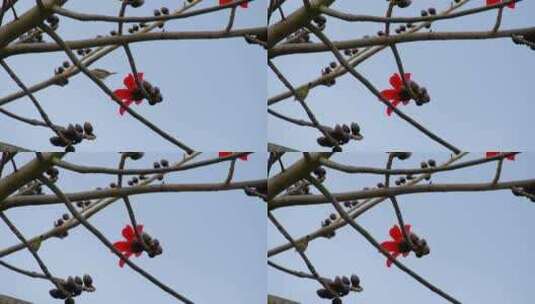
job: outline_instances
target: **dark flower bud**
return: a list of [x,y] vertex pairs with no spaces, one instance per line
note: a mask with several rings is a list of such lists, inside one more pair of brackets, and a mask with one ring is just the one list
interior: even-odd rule
[[88,274],[85,274],[83,277],[83,282],[86,287],[92,287],[93,281],[92,277]]
[[328,138],[322,136],[322,137],[317,138],[317,142],[320,146],[325,147],[331,147],[332,145],[328,139]]
[[341,304],[343,303],[341,299],[337,297],[338,298],[334,298],[331,303],[334,304]]
[[350,279],[352,286],[356,288],[356,287],[360,287],[360,281],[359,277],[355,274],[352,274],[350,278]]
[[54,136],[50,138],[50,141],[52,145],[57,146],[63,147],[67,145],[67,144],[63,139],[58,136]]
[[335,294],[334,296],[329,290],[325,289],[321,288],[323,289],[318,289],[317,292],[318,297],[325,299],[330,299],[334,298]]
[[91,123],[87,122],[85,122],[83,126],[84,132],[88,135],[93,135],[93,127]]
[[352,122],[351,125],[351,133],[354,135],[359,135],[360,133],[360,127],[357,122]]

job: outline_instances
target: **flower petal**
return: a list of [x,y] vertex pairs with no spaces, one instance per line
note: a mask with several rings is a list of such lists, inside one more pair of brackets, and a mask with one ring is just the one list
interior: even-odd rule
[[127,107],[128,107],[135,101],[131,100],[128,100],[124,101],[122,106],[119,109],[119,113],[120,115],[124,115],[125,112]]
[[[138,87],[136,83],[135,78],[133,74],[129,74],[124,80],[123,82],[126,87],[130,90],[133,90],[137,88]],[[144,73],[137,73],[137,76],[142,83],[143,79]]]
[[399,249],[398,242],[394,241],[386,241],[381,243],[381,247],[385,248],[384,249],[393,253],[399,253]]
[[126,252],[128,253],[125,253],[121,259],[120,258],[119,265],[122,269],[123,268],[127,258],[128,260],[132,255],[132,253],[130,252]]
[[389,233],[393,240],[398,241],[398,242],[402,240],[402,234],[400,229],[398,225],[394,225],[390,230]]
[[486,158],[490,158],[498,155],[500,153],[498,152],[486,152]]
[[383,98],[389,100],[399,99],[399,90],[393,89],[387,89],[380,92],[380,93]]
[[393,107],[392,109],[393,106],[394,108],[398,106],[400,104],[400,100],[399,100],[396,99],[391,102],[392,106],[387,108],[386,112],[388,116],[392,116],[391,115],[393,111]]
[[231,153],[233,152],[218,152],[218,156],[221,158],[227,157],[233,154]]
[[130,243],[125,241],[118,241],[113,244],[113,247],[119,251],[125,252],[130,250]]
[[117,97],[118,98],[122,100],[128,100],[132,99],[132,91],[128,89],[118,89],[113,92]]
[[123,228],[122,233],[123,237],[127,240],[130,241],[134,239],[135,235],[134,231],[131,225],[128,225]]
[[399,74],[397,73],[396,73],[391,76],[389,81],[392,87],[395,89],[399,90],[402,84],[402,80]]
[[390,254],[392,255],[392,258],[388,258],[386,262],[386,266],[390,268],[393,262],[393,259],[395,259],[401,254],[397,253]]

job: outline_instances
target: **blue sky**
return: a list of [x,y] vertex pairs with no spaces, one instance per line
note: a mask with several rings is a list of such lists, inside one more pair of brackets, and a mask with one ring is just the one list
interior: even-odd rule
[[[266,126],[265,105],[266,88],[265,53],[262,48],[248,44],[241,38],[204,41],[153,41],[131,45],[138,69],[144,72],[147,80],[160,87],[165,101],[155,106],[145,104],[133,107],[137,112],[198,151],[216,151],[221,148],[239,151],[265,151]],[[158,151],[176,148],[131,117],[118,115],[118,107],[85,76],[80,74],[71,79],[67,87],[53,87],[35,94],[53,122],[62,125],[70,123],[89,121],[93,122],[98,140],[83,143],[78,146],[79,151],[142,150]],[[67,57],[62,52],[11,57],[6,60],[28,86],[49,78],[53,72]],[[53,134],[43,127],[31,127],[0,115],[0,140],[39,150],[48,150],[52,148],[47,139]],[[226,11],[169,22],[164,28],[168,31],[223,30],[230,14]],[[68,40],[94,37],[99,34],[106,34],[117,27],[112,23],[72,21],[61,17],[59,33]],[[123,77],[130,69],[123,49],[118,49],[92,66],[119,72],[105,82],[113,89],[122,87]],[[234,28],[256,27],[264,25],[266,0],[256,0],[247,10],[238,9]],[[120,5],[120,1],[99,1],[100,5],[85,1],[69,1],[64,8],[82,12],[117,15]],[[126,10],[129,15],[152,15],[153,10],[165,6],[172,10],[182,6],[183,1],[151,0],[140,8]],[[8,104],[3,108],[27,117],[40,118],[29,99],[25,98]],[[0,95],[4,96],[19,90],[5,73],[0,73],[0,80],[3,84]],[[20,1],[17,6],[19,14],[36,3],[31,1]],[[209,7],[217,4],[217,0],[204,0],[193,9]]]
[[[465,193],[444,193],[405,195],[398,198],[406,222],[412,224],[413,231],[427,240],[432,253],[420,259],[411,256],[400,261],[463,303],[531,303],[534,295],[530,279],[535,269],[532,259],[535,246],[532,235],[535,225],[532,220],[535,206],[528,200],[513,196],[509,190],[495,192]],[[344,303],[447,303],[442,299],[396,268],[386,268],[384,257],[353,229],[344,226],[331,240],[321,239],[310,242],[306,252],[320,274],[327,277],[355,273],[359,275],[364,292],[344,298]],[[335,210],[329,204],[320,206],[277,209],[274,214],[294,238],[300,237],[319,228],[321,221]],[[298,279],[270,268],[268,272],[268,291],[304,303],[331,303],[320,299],[314,294],[319,285],[311,280]],[[389,239],[388,229],[397,222],[390,201],[385,201],[358,218],[358,222],[367,229],[379,242]],[[487,182],[494,176],[495,164],[486,164],[476,168],[438,174],[432,178],[432,183],[464,183]],[[327,184],[332,192],[355,190],[366,186],[372,187],[385,179],[378,175],[343,175],[328,169],[327,174]],[[514,162],[508,161],[504,163],[502,181],[533,178],[531,170],[535,164],[535,153],[521,153]],[[333,156],[332,160],[351,165],[383,167],[386,162],[386,153],[344,153]],[[441,164],[450,154],[440,153],[416,153],[407,161],[394,163],[395,168],[419,167],[420,162],[432,158]],[[306,271],[306,267],[294,250],[273,257],[274,261],[291,268]],[[285,242],[273,225],[268,225],[268,248],[272,248]],[[297,155],[287,155],[285,163],[289,164],[297,159]],[[464,160],[479,158],[481,153],[467,155]]]
[[[137,264],[196,303],[260,303],[265,300],[266,286],[265,257],[266,245],[265,204],[261,201],[244,195],[242,191],[204,193],[170,193],[139,195],[130,197],[139,222],[145,225],[145,231],[160,240],[165,254],[151,260],[145,255],[133,260]],[[53,274],[61,277],[91,273],[98,291],[77,298],[75,303],[177,303],[174,299],[127,267],[122,269],[117,266],[118,258],[105,247],[90,233],[81,226],[73,230],[65,240],[51,239],[43,244],[39,252]],[[0,267],[0,294],[15,295],[37,304],[53,302],[48,293],[52,286],[47,281],[31,279]],[[54,221],[67,211],[63,205],[12,209],[6,213],[28,238],[50,229]],[[120,230],[129,222],[123,202],[118,201],[107,209],[91,218],[90,222],[98,228],[113,242],[121,239]],[[165,183],[193,183],[224,181],[229,163],[219,165],[172,174],[165,178]],[[106,187],[114,178],[108,175],[76,175],[61,171],[61,181],[59,185],[67,192],[90,190],[97,186]],[[265,154],[249,155],[250,161],[237,163],[235,180],[259,179],[265,175]],[[115,167],[119,158],[119,153],[86,153],[66,156],[65,160],[82,164]],[[24,268],[41,271],[28,252],[20,251],[2,260]],[[178,159],[176,154],[149,153],[141,160],[131,163],[131,167],[152,167],[152,162],[165,158],[172,162]],[[0,249],[19,243],[3,223],[0,227]],[[198,159],[217,157],[213,154],[206,154]],[[30,155],[25,155],[19,160],[28,159]]]
[[[415,81],[427,88],[431,96],[431,102],[421,107],[411,104],[400,109],[442,137],[466,151],[480,150],[484,147],[505,150],[530,150],[535,143],[530,133],[533,109],[533,99],[530,91],[535,63],[533,51],[513,44],[510,39],[477,41],[434,41],[402,44],[398,46],[406,71],[411,72]],[[364,140],[346,145],[345,151],[380,151],[400,149],[418,151],[444,151],[443,147],[433,142],[400,118],[385,116],[385,106],[349,74],[337,79],[337,84],[332,87],[318,87],[310,92],[307,101],[321,123],[328,126],[356,121],[360,124]],[[327,52],[319,54],[294,55],[275,58],[274,62],[294,85],[300,85],[318,77],[322,69],[334,60],[334,56]],[[320,133],[309,128],[298,127],[270,116],[268,120],[268,140],[304,151],[321,150],[315,142]],[[368,78],[379,90],[389,88],[388,77],[397,70],[391,50],[384,50],[359,66],[358,71]],[[328,17],[326,33],[333,40],[355,39],[367,35],[375,35],[383,26],[378,23],[345,23]],[[432,26],[434,31],[473,31],[489,30],[494,24],[496,12],[488,12],[483,14],[456,19],[439,21]],[[516,28],[533,26],[532,13],[535,9],[535,1],[521,1],[515,10],[505,9],[502,29]],[[336,1],[332,8],[357,14],[384,15],[387,1]],[[397,9],[394,15],[418,17],[420,10],[435,7],[439,12],[449,6],[450,1],[417,0],[407,9]],[[293,117],[309,120],[299,104],[290,99],[273,106],[273,109]],[[268,95],[273,96],[283,91],[283,85],[270,71],[268,81]],[[484,0],[471,0],[463,8],[472,8],[484,5]],[[285,5],[287,14],[302,1],[288,1]]]

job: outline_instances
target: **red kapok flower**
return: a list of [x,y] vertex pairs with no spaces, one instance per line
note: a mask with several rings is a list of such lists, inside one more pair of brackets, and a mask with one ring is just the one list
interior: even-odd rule
[[[393,107],[397,107],[401,103],[407,105],[411,98],[404,88],[403,83],[401,76],[397,72],[391,76],[389,81],[393,89],[388,89],[381,91],[382,98],[389,100]],[[404,77],[406,81],[409,81],[411,77],[411,73],[405,73]],[[391,107],[388,107],[386,112],[389,117],[392,114],[393,110]]]
[[[130,106],[134,101],[137,105],[141,103],[144,97],[141,90],[136,83],[135,78],[133,74],[128,74],[128,76],[124,78],[123,82],[126,88],[118,89],[113,92],[118,98],[122,100],[123,106],[120,107],[119,111],[120,115],[124,115],[126,108]],[[138,73],[137,75],[140,81],[143,82],[143,73]]]
[[[219,5],[222,6],[220,5],[225,5],[233,2],[233,0],[219,0]],[[246,8],[248,7],[248,2],[245,2],[240,4],[241,7]]]
[[[227,157],[233,154],[235,152],[219,152],[219,157],[222,158]],[[242,160],[247,161],[248,159],[248,155],[244,155],[237,157]]]
[[[486,152],[486,158],[489,158],[494,157],[500,154],[505,153],[511,153],[509,152]],[[506,159],[511,160],[515,160],[515,154],[511,154],[511,155],[506,156]]]
[[[502,0],[486,0],[486,5],[488,6],[497,4],[503,2]],[[511,2],[513,3],[510,3],[506,6],[512,9],[516,8],[515,7],[515,2]]]
[[[119,264],[120,268],[124,267],[125,261],[133,255],[139,257],[142,253],[144,249],[142,243],[138,239],[131,225],[127,225],[122,231],[122,235],[125,239],[125,241],[118,241],[113,244],[114,248],[121,252],[123,254],[123,258],[120,259]],[[136,229],[139,235],[141,236],[143,232],[143,225],[137,225]]]
[[[403,234],[401,230],[397,224],[390,229],[389,233],[393,241],[386,241],[381,243],[381,246],[391,254],[394,259],[401,255],[404,257],[408,256],[411,250],[409,243],[404,239]],[[409,236],[410,233],[411,225],[405,224],[405,230]],[[391,267],[393,260],[389,258],[386,262],[386,267]]]

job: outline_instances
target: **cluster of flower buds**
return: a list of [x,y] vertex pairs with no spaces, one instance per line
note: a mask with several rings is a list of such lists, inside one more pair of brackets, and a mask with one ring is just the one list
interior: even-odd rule
[[128,180],[127,184],[130,186],[136,185],[140,182],[139,181],[138,177],[135,176],[133,177],[129,180]]
[[[352,137],[360,137],[360,126],[355,121],[349,126],[345,124],[341,125],[337,124],[333,129],[328,132],[331,137],[337,141],[338,145],[342,145],[348,143]],[[321,146],[326,147],[335,147],[334,143],[333,143],[326,137],[322,136],[317,139],[317,143]],[[342,152],[340,151],[334,151],[337,152]]]
[[358,54],[359,51],[358,48],[353,48],[351,49],[345,49],[344,51],[344,55],[348,56],[349,57],[353,56],[354,55]]
[[153,13],[155,17],[156,16],[165,15],[169,15],[169,9],[166,7],[162,7],[159,9],[155,9]]
[[161,159],[159,162],[155,162],[153,163],[153,167],[156,169],[163,167],[165,167],[163,168],[169,167],[169,161],[165,159]]
[[[430,15],[432,16],[436,15],[436,9],[432,7],[425,10],[421,10],[420,14],[422,17],[426,17]],[[427,22],[425,25],[426,28],[430,29],[432,24],[431,22]]]
[[[148,103],[151,105],[155,105],[163,101],[163,97],[158,86],[152,86],[148,81],[144,80],[142,84],[145,91],[147,92],[148,96]],[[142,90],[138,88],[133,94],[133,99],[136,100],[141,100],[144,98]]]
[[77,49],[76,52],[78,55],[82,57],[89,54],[91,52],[91,48],[80,48],[82,49]]
[[[57,75],[62,75],[65,71],[67,69],[70,67],[70,63],[68,61],[64,61],[61,66],[57,67],[54,71],[54,74]],[[56,84],[60,86],[64,86],[68,84],[68,82],[69,82],[67,77],[60,77],[56,82]]]
[[348,209],[355,207],[359,204],[359,201],[357,200],[349,200],[351,201],[347,201],[343,202],[343,206]]
[[[70,216],[66,213],[64,214],[63,214],[61,218],[57,219],[54,223],[54,227],[57,228],[63,226],[67,220],[68,221],[70,218]],[[65,229],[57,232],[55,236],[59,238],[64,238],[68,236],[68,231],[69,230]]]
[[317,294],[319,298],[326,299],[332,299],[332,304],[343,304],[341,297],[348,295],[350,291],[358,291],[362,290],[359,277],[355,274],[352,274],[350,278],[346,276],[336,276],[334,281],[326,282],[326,285],[328,285],[329,289],[322,288],[317,290]]
[[[414,99],[417,106],[421,106],[431,101],[431,99],[426,88],[424,87],[420,87],[416,82],[412,80],[407,81],[410,87],[410,91],[405,85],[402,85],[399,95],[400,95],[400,100],[405,103],[409,102],[412,99]],[[412,96],[411,94],[412,91]]]
[[74,148],[75,147],[71,146],[79,143],[84,139],[91,139],[95,138],[93,131],[93,127],[90,122],[85,122],[83,126],[79,124],[69,124],[68,127],[60,130],[59,131],[63,137],[58,136],[54,136],[50,138],[50,142],[55,146],[66,147],[66,152],[74,152]]
[[[141,236],[146,247],[144,250],[148,252],[147,253],[150,258],[153,258],[163,253],[163,249],[159,242],[157,238],[152,238],[148,233],[144,232],[143,232]],[[137,241],[134,241],[133,247],[134,246],[140,245],[143,251],[143,246],[142,244],[136,244]]]
[[[427,161],[422,161],[420,165],[421,168],[424,169],[431,167],[432,168],[436,167],[436,161],[434,159],[430,159]],[[427,175],[425,178],[426,180],[430,180],[431,179],[431,175]],[[407,175],[407,179],[409,179],[409,175],[408,177]],[[412,179],[412,175],[411,177],[410,179]]]
[[[413,246],[411,251],[414,251],[416,257],[420,258],[430,253],[430,249],[425,239],[419,237],[419,236],[412,232],[410,232],[409,237]],[[411,250],[410,246],[408,242],[402,241],[400,244],[400,252],[404,252],[403,250],[408,248],[409,252]]]
[[[321,75],[324,76],[330,75],[334,70],[337,66],[337,63],[335,62],[331,62],[329,65],[321,70]],[[322,83],[326,86],[331,86],[336,84],[336,79],[333,77],[329,79],[327,79]]]
[[89,200],[85,201],[80,201],[76,202],[76,206],[81,209],[84,209],[90,206],[91,205],[91,201]]
[[[153,13],[155,17],[156,16],[167,15],[169,14],[169,9],[167,7],[163,7],[159,9],[155,9]],[[163,28],[165,24],[164,22],[160,22],[158,25],[159,28]]]
[[64,304],[75,304],[74,298],[82,294],[83,291],[90,292],[96,291],[93,285],[93,280],[91,276],[86,273],[82,278],[78,276],[74,277],[69,276],[67,280],[57,282],[61,288],[59,289],[53,289],[49,291],[50,296],[55,299],[60,299],[65,300]]
[[54,13],[46,18],[46,21],[53,30],[56,30],[58,28],[59,24],[59,19]]

